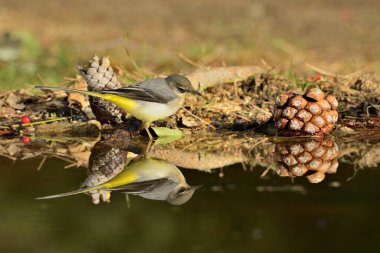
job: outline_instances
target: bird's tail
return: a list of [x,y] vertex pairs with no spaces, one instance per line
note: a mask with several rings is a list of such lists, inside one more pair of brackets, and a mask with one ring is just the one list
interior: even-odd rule
[[42,86],[35,86],[35,88],[46,90],[62,90],[71,93],[78,93],[87,95],[97,97],[103,97],[102,95],[96,92],[84,91],[80,90],[72,89],[61,87]]
[[91,191],[100,189],[100,187],[99,186],[96,186],[92,187],[83,189],[79,189],[74,191],[64,193],[53,195],[52,195],[41,197],[35,198],[39,200],[46,199],[50,199],[64,197],[68,196],[75,195],[88,192]]

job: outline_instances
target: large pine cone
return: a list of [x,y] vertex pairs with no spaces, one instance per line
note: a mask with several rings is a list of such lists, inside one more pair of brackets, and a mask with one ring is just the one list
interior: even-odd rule
[[[81,188],[86,188],[99,185],[106,182],[110,180],[124,170],[125,162],[123,154],[121,150],[113,147],[109,145],[105,144],[97,143],[94,147],[91,152],[88,172],[88,176],[81,186]],[[106,190],[95,190],[88,193],[91,197],[93,203],[98,204],[101,198],[105,202],[109,202],[110,192]]]
[[327,139],[322,140],[316,139],[314,140],[282,143],[276,144],[276,149],[275,154],[278,166],[277,172],[280,176],[287,177],[297,177],[306,175],[306,176],[310,183],[318,183],[324,180],[326,173],[331,174],[336,173],[339,164],[337,158],[339,151],[338,145],[331,140]]
[[[92,91],[93,90],[116,89],[121,88],[121,84],[118,80],[111,66],[108,58],[104,57],[100,60],[98,56],[94,56],[92,60],[90,60],[88,66],[83,67],[79,66],[77,67],[85,79],[88,85],[88,90]],[[91,108],[98,121],[104,124],[120,125],[125,119],[126,115],[125,111],[120,108],[114,104],[100,98],[94,97],[89,98]]]
[[335,96],[329,95],[325,96],[324,92],[317,88],[313,88],[303,96],[293,93],[287,93],[279,96],[276,101],[276,110],[274,116],[276,128],[283,134],[325,134],[329,133],[333,130],[334,126],[338,119],[338,111],[337,113],[338,102]]

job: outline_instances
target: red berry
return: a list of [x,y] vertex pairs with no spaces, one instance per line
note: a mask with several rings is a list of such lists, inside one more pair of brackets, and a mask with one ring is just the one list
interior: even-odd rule
[[21,142],[26,143],[24,144],[28,144],[31,140],[31,138],[26,136],[22,136],[21,138]]
[[23,116],[21,119],[21,123],[24,124],[30,123],[31,122],[29,117],[27,116]]

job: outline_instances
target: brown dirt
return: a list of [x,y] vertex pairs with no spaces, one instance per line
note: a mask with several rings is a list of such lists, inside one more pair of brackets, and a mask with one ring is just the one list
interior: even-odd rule
[[[199,69],[190,74],[189,78],[196,84],[200,85],[200,89],[205,88],[202,96],[188,95],[182,108],[174,115],[167,120],[155,122],[156,126],[166,126],[196,129],[218,129],[240,131],[252,129],[264,130],[268,135],[270,128],[275,99],[280,94],[290,91],[302,94],[304,89],[315,86],[321,87],[326,93],[335,95],[338,99],[341,125],[352,128],[380,129],[380,112],[379,103],[380,91],[377,85],[378,81],[373,75],[369,77],[362,73],[351,76],[340,76],[319,75],[311,80],[306,81],[298,80],[294,81],[272,69],[264,70],[258,68],[245,66],[241,69],[251,69],[252,72],[237,71],[238,67],[231,68]],[[94,118],[88,103],[87,97],[79,94],[72,94],[68,95],[64,92],[48,92],[42,95],[35,96],[26,90],[17,91],[0,94],[1,109],[0,116],[3,134],[8,134],[6,126],[17,125],[10,128],[17,130],[18,123],[22,115],[29,115],[34,122],[58,117],[67,117],[71,120],[85,122]],[[72,79],[73,87],[82,88],[86,85],[79,75],[76,79]]]

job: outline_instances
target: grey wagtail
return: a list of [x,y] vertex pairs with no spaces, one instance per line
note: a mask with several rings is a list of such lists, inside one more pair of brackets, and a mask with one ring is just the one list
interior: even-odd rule
[[38,198],[39,199],[49,199],[68,196],[98,190],[116,191],[140,196],[147,199],[166,201],[174,205],[180,205],[186,203],[192,196],[196,189],[202,186],[192,186],[188,185],[185,178],[180,170],[173,164],[166,161],[153,158],[145,158],[143,157],[131,162],[122,172],[106,182],[96,186],[85,188],[70,192]]
[[184,93],[188,92],[200,95],[198,91],[193,88],[189,79],[179,74],[172,74],[165,78],[155,78],[138,83],[129,85],[120,89],[92,91],[83,91],[59,87],[37,86],[35,88],[54,90],[63,90],[69,92],[79,93],[101,98],[110,101],[143,122],[143,126],[152,140],[153,138],[148,129],[151,123],[154,121],[166,118],[175,113],[183,103],[184,99]]

